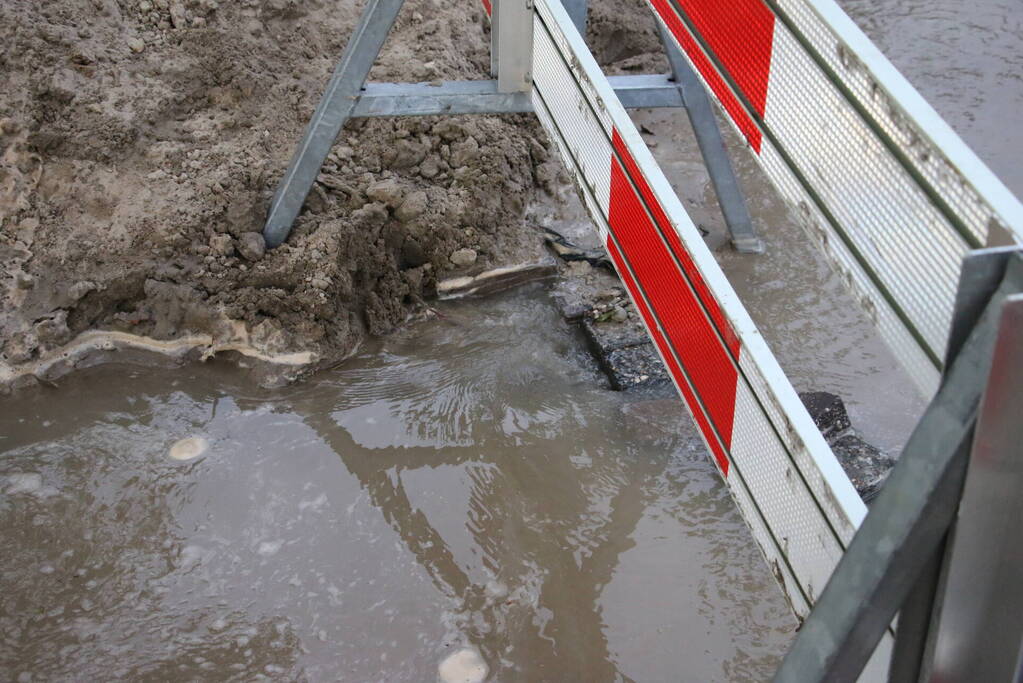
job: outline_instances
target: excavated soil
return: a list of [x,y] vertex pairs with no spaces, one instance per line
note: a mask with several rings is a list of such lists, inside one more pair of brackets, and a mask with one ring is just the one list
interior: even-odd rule
[[[229,348],[307,368],[332,363],[349,355],[365,335],[383,335],[410,318],[433,295],[439,276],[536,259],[543,239],[530,218],[535,206],[553,202],[567,180],[532,116],[356,120],[347,125],[285,246],[266,252],[259,233],[270,196],[359,15],[360,5],[316,0],[50,0],[5,0],[0,9],[0,388],[34,376],[45,380],[82,362],[72,350],[111,348],[128,334],[140,345],[196,340],[206,354]],[[370,77],[385,82],[489,77],[489,26],[481,8],[469,0],[448,4],[433,0],[413,0],[403,10]],[[661,63],[653,22],[639,2],[609,1],[592,6],[588,40],[609,71],[650,70]],[[99,330],[117,332],[102,344],[84,344],[82,334]],[[452,253],[472,249],[478,258],[458,259]]]

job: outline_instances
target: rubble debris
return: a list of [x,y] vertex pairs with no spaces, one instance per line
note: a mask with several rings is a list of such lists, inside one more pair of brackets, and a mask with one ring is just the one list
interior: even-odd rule
[[894,465],[895,460],[864,440],[854,432],[843,400],[837,395],[827,392],[818,391],[798,394],[801,400],[859,494],[866,503],[877,495]]
[[613,267],[604,249],[582,249],[574,245],[559,233],[547,227],[544,231],[544,242],[552,249],[557,256],[566,261],[585,261],[594,267],[602,267],[613,271]]

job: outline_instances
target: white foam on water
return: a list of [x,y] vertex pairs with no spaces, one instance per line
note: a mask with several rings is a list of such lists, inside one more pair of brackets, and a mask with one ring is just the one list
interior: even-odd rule
[[472,648],[463,648],[453,653],[447,657],[439,664],[438,669],[439,680],[443,683],[480,683],[485,680],[489,672],[489,668],[478,652]]
[[23,473],[12,473],[6,477],[6,482],[3,488],[4,492],[8,494],[17,494],[24,493],[33,494],[39,491],[42,487],[42,475],[32,472],[25,472]]
[[171,459],[182,461],[191,460],[205,453],[208,448],[208,444],[207,439],[197,436],[182,439],[173,444],[169,450],[168,455]]
[[261,542],[258,548],[258,553],[263,556],[270,556],[274,555],[279,551],[283,544],[283,540],[276,540],[274,541],[267,541]]

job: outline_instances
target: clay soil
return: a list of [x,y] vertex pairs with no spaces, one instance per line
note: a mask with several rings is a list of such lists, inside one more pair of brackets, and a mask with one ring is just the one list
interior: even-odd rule
[[[206,346],[206,355],[223,348],[247,349],[254,356],[298,359],[305,370],[345,359],[366,335],[383,335],[410,319],[433,294],[439,277],[536,259],[543,248],[531,208],[564,195],[565,174],[533,116],[352,120],[343,131],[286,245],[266,251],[259,233],[271,195],[356,21],[362,4],[308,0],[1,0],[0,5],[0,388],[54,377],[76,365],[68,350],[102,330],[113,340],[128,338]],[[489,25],[481,7],[471,1],[409,0],[370,77],[381,82],[488,78]],[[662,67],[654,25],[640,1],[609,0],[592,5],[588,41],[609,71],[651,71]],[[477,252],[475,263],[452,263],[451,255],[466,248]]]

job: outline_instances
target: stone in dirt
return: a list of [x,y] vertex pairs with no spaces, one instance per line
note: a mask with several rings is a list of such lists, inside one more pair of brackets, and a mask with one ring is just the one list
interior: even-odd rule
[[263,258],[266,248],[264,237],[260,232],[246,232],[238,240],[237,248],[242,257],[250,261],[257,261]]
[[210,249],[216,254],[222,256],[230,256],[234,254],[235,248],[234,239],[228,234],[217,234],[210,238]]
[[469,248],[465,248],[454,251],[451,255],[450,258],[451,263],[458,267],[469,267],[476,263],[478,256],[476,250]]
[[426,211],[428,207],[428,199],[426,193],[422,191],[417,191],[408,195],[400,205],[395,212],[395,216],[402,222],[409,222],[418,217]]
[[396,181],[392,179],[388,179],[371,184],[366,190],[366,195],[372,200],[383,204],[390,208],[395,209],[402,203],[405,193],[405,189]]

